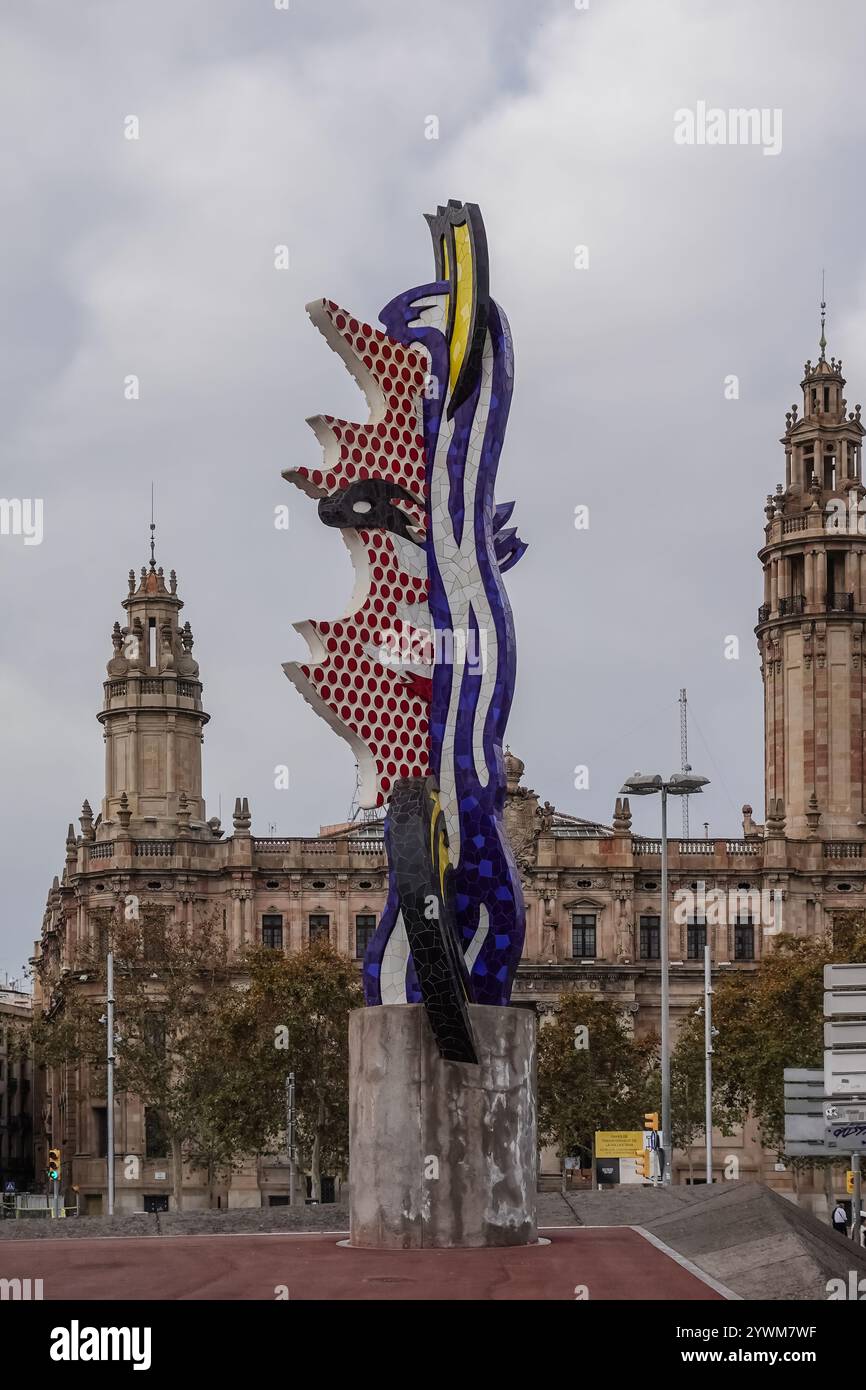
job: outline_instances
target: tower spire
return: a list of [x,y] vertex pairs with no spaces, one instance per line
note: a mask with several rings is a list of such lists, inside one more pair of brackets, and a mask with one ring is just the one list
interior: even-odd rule
[[764,543],[760,552],[764,575],[764,592],[757,625],[765,698],[765,766],[767,834],[784,821],[792,840],[866,841],[866,791],[860,754],[866,732],[862,701],[864,617],[866,613],[866,575],[861,569],[861,535],[850,521],[863,495],[862,452],[866,431],[858,409],[848,411],[841,360],[826,356],[826,281],[822,272],[820,311],[820,361],[806,361],[801,382],[803,410],[794,405],[787,415],[784,436],[785,472],[765,511]]
[[150,541],[151,555],[150,566],[151,570],[155,570],[155,532],[154,507],[154,485],[152,481],[151,486],[151,520],[150,527],[151,537]]
[[826,340],[825,331],[826,310],[825,289],[825,273],[822,267],[822,295],[820,309],[821,307],[821,335],[819,340],[820,354],[819,362],[825,361]]

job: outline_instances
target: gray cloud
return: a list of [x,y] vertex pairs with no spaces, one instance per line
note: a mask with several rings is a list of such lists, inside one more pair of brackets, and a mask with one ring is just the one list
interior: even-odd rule
[[[866,294],[857,167],[863,136],[861,6],[837,0],[820,25],[802,0],[727,4],[593,0],[586,12],[565,3],[315,4],[294,0],[288,14],[227,0],[221,3],[32,5],[5,17],[7,65],[0,118],[17,139],[3,160],[2,494],[45,498],[45,541],[39,548],[0,538],[4,924],[0,966],[16,973],[38,931],[46,889],[62,863],[65,825],[102,787],[101,682],[128,570],[145,562],[150,482],[156,481],[160,562],[178,570],[212,716],[204,749],[209,810],[249,795],[257,832],[307,833],[346,814],[354,785],[351,756],[285,682],[279,664],[304,650],[290,622],[343,610],[352,577],[339,536],[323,535],[312,505],[280,480],[282,467],[318,456],[305,415],[362,412],[358,391],[304,316],[304,302],[325,293],[370,320],[396,291],[428,275],[432,260],[422,213],[452,195],[480,202],[488,225],[493,289],[515,329],[518,381],[499,490],[532,548],[509,578],[520,642],[518,690],[509,733],[534,786],[564,810],[608,820],[622,777],[636,768],[678,766],[677,692],[685,683],[693,709],[692,763],[715,781],[692,811],[693,827],[736,835],[741,802],[763,806],[760,684],[754,640],[764,496],[782,474],[778,438],[806,356],[815,354],[820,265],[827,265],[831,350],[844,356],[852,404],[866,388]],[[783,152],[673,145],[673,111],[696,104],[782,108]],[[289,534],[273,530],[273,507],[291,505]],[[291,790],[273,790],[274,764],[289,763]],[[576,504],[591,506],[590,531],[574,531]],[[573,767],[589,764],[590,790],[574,791]],[[126,374],[140,376],[141,400],[123,400]],[[273,270],[273,247],[289,246],[291,270]],[[740,637],[740,661],[723,660],[725,635]],[[122,138],[128,113],[141,119],[140,141]],[[723,399],[726,374],[739,375],[740,400]],[[586,243],[591,266],[574,270],[574,245]],[[652,830],[654,807],[638,807],[635,823]],[[423,138],[429,114],[440,118],[439,141]]]

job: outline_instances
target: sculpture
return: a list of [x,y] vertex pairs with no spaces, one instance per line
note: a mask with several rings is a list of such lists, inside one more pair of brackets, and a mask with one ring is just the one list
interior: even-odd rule
[[321,469],[290,468],[282,475],[317,500],[321,521],[341,530],[355,566],[356,584],[347,615],[335,621],[308,620],[295,625],[310,647],[310,662],[285,664],[286,673],[314,709],[351,745],[358,763],[361,806],[388,806],[384,832],[389,866],[389,896],[363,965],[366,1003],[424,1003],[442,1057],[464,1063],[477,1061],[467,1003],[507,1005],[526,926],[520,880],[502,823],[505,783],[502,744],[515,683],[515,635],[502,577],[527,548],[508,524],[514,504],[494,502],[494,487],[512,393],[513,355],[507,319],[489,295],[486,236],[478,207],[453,201],[427,218],[434,244],[435,279],[396,296],[381,312],[384,334],[326,300],[308,305],[309,316],[350,370],[367,398],[371,417],[363,425],[321,415],[309,421],[325,452]]

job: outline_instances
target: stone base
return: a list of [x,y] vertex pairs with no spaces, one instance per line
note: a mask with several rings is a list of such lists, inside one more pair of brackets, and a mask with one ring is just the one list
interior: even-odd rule
[[403,1249],[524,1245],[536,1242],[537,1143],[536,1138],[536,1021],[533,1012],[516,1007],[469,1006],[479,1058],[478,1066],[442,1061],[422,1005],[388,1005],[355,1010],[350,1017],[350,1245],[362,1247]]

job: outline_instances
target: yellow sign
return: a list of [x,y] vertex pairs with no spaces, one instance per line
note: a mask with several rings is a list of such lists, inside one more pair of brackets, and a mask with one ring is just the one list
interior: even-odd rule
[[643,1148],[643,1131],[596,1131],[595,1136],[595,1153],[597,1158],[631,1157],[641,1153]]

